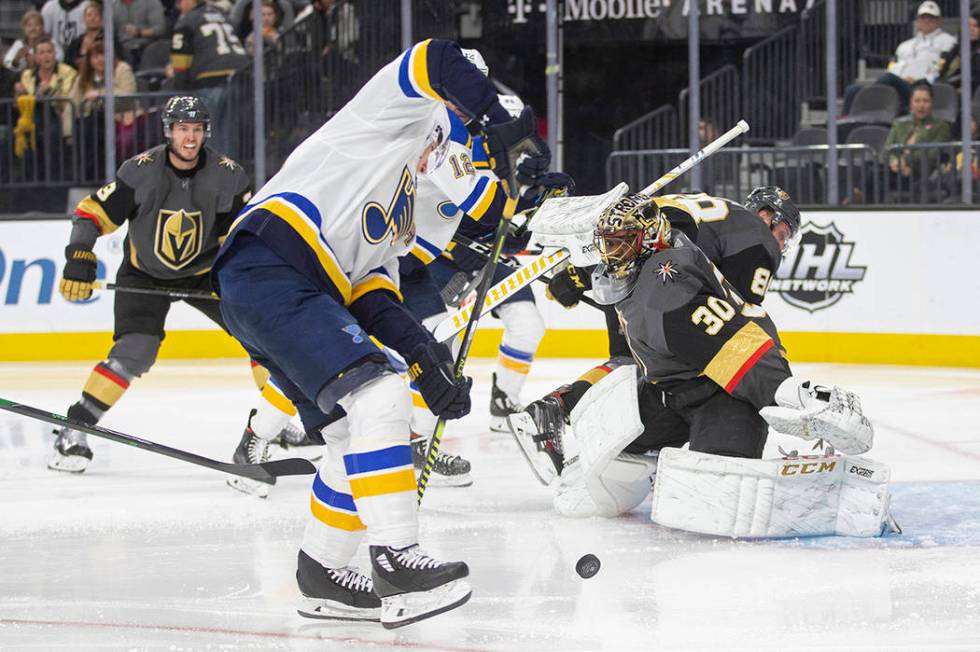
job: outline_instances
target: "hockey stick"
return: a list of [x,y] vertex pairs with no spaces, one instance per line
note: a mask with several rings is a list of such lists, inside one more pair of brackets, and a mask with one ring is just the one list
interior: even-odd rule
[[219,300],[219,296],[212,292],[193,290],[186,290],[156,287],[143,288],[128,286],[121,286],[114,283],[108,283],[96,282],[92,284],[94,289],[122,292],[166,296],[173,299],[192,299]]
[[[537,257],[526,264],[511,275],[490,289],[483,307],[484,312],[492,310],[519,289],[529,284],[571,256],[569,249],[558,249],[557,251]],[[656,192],[718,150],[733,139],[749,130],[748,125],[743,119],[733,128],[663,175],[644,189],[643,193]],[[465,327],[472,306],[451,313],[433,329],[437,341],[444,341],[457,333]],[[558,202],[566,199],[559,197]]]
[[[453,241],[458,244],[466,247],[475,253],[488,257],[491,253],[489,245],[477,242],[458,233],[453,236]],[[498,262],[513,270],[517,270],[521,268],[520,262],[516,257],[505,255],[500,255]],[[604,308],[590,298],[583,295],[579,300],[587,305],[601,310]],[[543,274],[533,279],[546,284],[550,283],[552,277]]]
[[192,453],[153,442],[98,426],[85,424],[73,419],[0,398],[0,409],[43,421],[59,426],[65,426],[98,437],[135,447],[197,465],[273,485],[276,477],[298,475],[307,475],[316,473],[316,468],[308,459],[292,458],[267,462],[259,464],[238,464],[221,462]]

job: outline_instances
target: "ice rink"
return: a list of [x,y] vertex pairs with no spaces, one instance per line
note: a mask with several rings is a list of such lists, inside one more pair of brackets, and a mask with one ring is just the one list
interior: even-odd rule
[[[471,459],[475,483],[469,488],[429,488],[421,515],[423,548],[444,559],[462,559],[470,563],[473,598],[463,608],[415,625],[387,632],[378,625],[311,621],[295,615],[295,558],[308,506],[309,478],[283,478],[266,501],[232,491],[221,474],[103,440],[91,439],[96,459],[79,477],[45,469],[53,438],[49,426],[7,413],[0,414],[0,650],[326,650],[330,649],[487,650],[841,649],[979,650],[980,639],[980,370],[797,364],[794,371],[859,392],[878,433],[872,456],[892,466],[893,512],[905,533],[880,539],[825,538],[761,542],[731,542],[667,530],[649,522],[649,500],[625,518],[568,520],[553,513],[549,491],[535,481],[510,437],[487,430],[491,360],[474,360],[468,368],[475,381],[473,414],[450,427],[443,448]],[[108,427],[220,459],[230,459],[256,393],[245,361],[161,362],[134,386],[103,422]],[[92,364],[0,364],[0,396],[63,414],[77,397]],[[524,397],[529,400],[586,370],[589,360],[536,361]],[[574,571],[575,560],[591,551],[603,566],[594,578],[583,581]],[[777,456],[776,444],[802,449],[804,442],[772,436],[766,456]],[[358,565],[370,568],[363,550]]]

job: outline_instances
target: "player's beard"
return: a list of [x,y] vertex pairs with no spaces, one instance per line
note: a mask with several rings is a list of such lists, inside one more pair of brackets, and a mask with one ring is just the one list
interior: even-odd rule
[[203,148],[203,143],[196,148],[195,153],[193,157],[189,157],[183,152],[181,148],[175,147],[172,142],[169,149],[180,161],[187,163],[196,163],[200,156],[200,154]]

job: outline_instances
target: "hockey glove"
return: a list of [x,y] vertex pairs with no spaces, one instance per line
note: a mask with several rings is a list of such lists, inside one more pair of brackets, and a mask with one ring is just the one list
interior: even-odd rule
[[570,265],[554,274],[548,284],[546,292],[547,297],[556,301],[566,308],[571,308],[577,305],[586,291],[591,289],[591,274],[574,266]]
[[806,440],[822,439],[835,448],[847,454],[863,454],[872,448],[874,434],[872,424],[863,414],[858,396],[839,388],[814,385],[809,381],[801,381],[796,377],[790,377],[782,382],[775,392],[775,406],[762,407],[760,414],[775,431],[799,437]]
[[448,420],[461,418],[469,413],[471,405],[469,393],[473,380],[467,376],[457,380],[454,376],[452,355],[448,347],[444,344],[437,342],[416,345],[409,357],[409,376],[434,415]]
[[[484,145],[492,168],[497,177],[506,184],[508,195],[515,200],[520,194],[519,190],[522,185],[532,185],[534,181],[533,176],[529,177],[528,173],[533,173],[538,170],[543,173],[550,163],[550,153],[546,144],[537,136],[535,117],[530,107],[526,107],[520,116],[513,120],[486,126]],[[541,158],[547,158],[542,167]],[[525,165],[523,173],[520,169],[521,165]]]
[[560,172],[547,172],[535,178],[532,185],[525,191],[522,197],[536,205],[540,205],[546,196],[564,196],[573,195],[575,188],[575,183],[570,175]]
[[77,245],[68,244],[65,251],[66,262],[59,285],[59,290],[66,300],[73,302],[80,302],[90,298],[93,290],[93,284],[96,278],[97,258],[93,252]]

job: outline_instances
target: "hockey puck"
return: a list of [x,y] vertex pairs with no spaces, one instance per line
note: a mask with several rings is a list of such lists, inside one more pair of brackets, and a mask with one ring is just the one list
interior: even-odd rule
[[587,579],[592,577],[598,573],[601,565],[600,560],[593,554],[586,554],[580,558],[576,564],[576,572],[583,578]]

